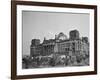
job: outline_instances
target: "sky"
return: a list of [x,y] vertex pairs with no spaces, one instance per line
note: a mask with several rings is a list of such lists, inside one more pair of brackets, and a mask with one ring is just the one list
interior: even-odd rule
[[33,11],[22,11],[22,36],[23,36],[22,40],[23,38],[22,43],[22,47],[23,55],[28,55],[30,54],[30,50],[31,40],[35,38],[35,39],[39,39],[41,40],[41,44],[45,36],[47,40],[48,39],[55,38],[55,35],[60,34],[58,33],[62,32],[67,35],[68,39],[69,37],[69,32],[72,30],[77,29],[79,31],[80,35],[80,37],[83,37],[81,36],[86,37],[84,36],[89,37],[89,25],[90,27],[89,23],[90,25],[89,20],[89,14],[75,13],[69,13],[53,12],[43,12],[43,11],[41,12],[37,11],[39,12]]

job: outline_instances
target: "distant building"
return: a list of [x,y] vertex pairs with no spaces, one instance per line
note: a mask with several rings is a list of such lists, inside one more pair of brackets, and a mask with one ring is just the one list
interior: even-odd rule
[[72,30],[71,32],[70,30],[69,37],[68,39],[67,36],[63,33],[62,32],[57,35],[55,35],[55,39],[51,39],[47,40],[46,39],[45,37],[43,43],[42,42],[41,44],[39,39],[33,39],[31,43],[30,50],[31,56],[34,56],[32,57],[41,55],[44,56],[54,54],[63,54],[67,56],[68,54],[68,56],[81,55],[86,54],[84,55],[89,55],[89,44],[88,39],[89,38],[85,37],[80,38],[80,36],[79,31],[75,30]]

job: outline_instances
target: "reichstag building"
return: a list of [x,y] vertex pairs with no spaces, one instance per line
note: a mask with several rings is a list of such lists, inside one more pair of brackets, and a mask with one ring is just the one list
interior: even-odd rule
[[[69,38],[63,33],[62,32],[57,35],[56,34],[54,39],[48,39],[48,41],[45,37],[42,43],[39,42],[42,42],[38,39],[32,39],[30,47],[30,56],[34,58],[33,59],[39,58],[38,59],[38,61],[42,61],[41,64],[42,62],[43,64],[43,60],[44,58],[46,63],[47,59],[50,59],[50,60],[47,61],[50,61],[51,60],[52,57],[56,63],[55,64],[60,61],[67,61],[66,64],[63,62],[61,63],[64,63],[66,65],[89,65],[89,44],[88,37],[80,37],[80,34],[78,30],[71,30],[69,33]],[[67,60],[62,60],[65,59]]]

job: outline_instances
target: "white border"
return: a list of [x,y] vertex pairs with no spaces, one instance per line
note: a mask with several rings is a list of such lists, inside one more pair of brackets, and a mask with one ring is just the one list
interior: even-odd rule
[[[92,9],[85,9],[69,8],[63,8],[53,7],[49,7],[33,6],[17,5],[17,75],[29,75],[33,74],[33,75],[37,74],[41,74],[54,73],[62,73],[77,72],[92,71],[94,71],[94,10]],[[33,11],[43,11],[58,12],[69,12],[73,13],[71,12],[76,13],[89,13],[90,15],[90,27],[91,25],[90,30],[90,54],[91,52],[90,57],[90,66],[73,67],[69,67],[57,68],[51,68],[53,69],[49,68],[33,69],[22,69],[22,10]]]

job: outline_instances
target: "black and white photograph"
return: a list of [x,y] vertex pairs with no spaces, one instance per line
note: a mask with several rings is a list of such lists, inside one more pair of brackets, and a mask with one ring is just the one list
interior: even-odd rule
[[12,34],[12,49],[11,54],[12,54],[11,58],[12,64],[11,63],[12,78],[15,79],[43,78],[48,77],[70,76],[79,75],[85,75],[96,74],[97,72],[97,6],[93,5],[88,5],[68,4],[54,3],[38,2],[34,2],[14,1],[16,2],[12,2],[12,24],[11,28]]
[[31,69],[38,68],[62,67],[75,66],[89,66],[90,62],[89,61],[89,54],[90,56],[89,45],[90,41],[89,37],[89,32],[90,20],[89,22],[90,15],[87,13],[80,13],[56,12],[30,11],[22,11],[22,58],[22,68],[24,69],[28,69],[33,68]]

